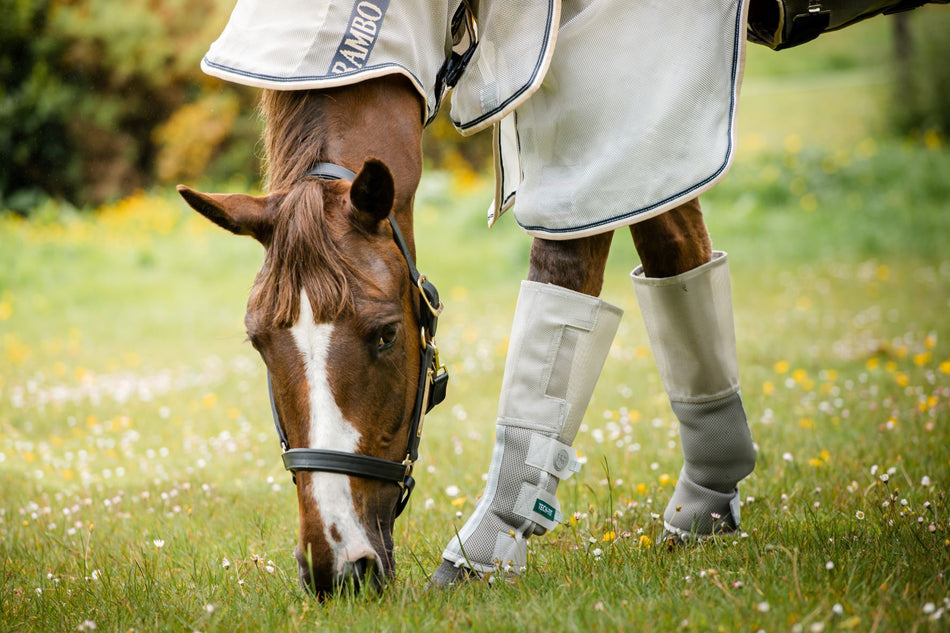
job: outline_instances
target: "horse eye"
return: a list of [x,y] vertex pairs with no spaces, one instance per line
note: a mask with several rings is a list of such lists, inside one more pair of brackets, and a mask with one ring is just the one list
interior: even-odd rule
[[381,352],[390,348],[394,345],[397,339],[398,330],[396,324],[391,324],[384,327],[380,330],[377,342],[377,351]]

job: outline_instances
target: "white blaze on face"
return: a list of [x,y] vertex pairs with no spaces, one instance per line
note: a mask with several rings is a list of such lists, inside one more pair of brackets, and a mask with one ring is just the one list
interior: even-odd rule
[[[299,319],[290,330],[303,359],[310,395],[309,448],[333,450],[354,453],[361,437],[356,429],[346,421],[333,396],[328,379],[327,357],[334,326],[328,323],[315,324],[310,303],[305,292],[301,292]],[[356,561],[365,557],[377,557],[355,512],[349,476],[322,472],[311,472],[311,488],[314,502],[323,522],[325,536],[334,553],[335,567],[338,573],[347,561]],[[330,536],[331,526],[335,526],[339,541]]]

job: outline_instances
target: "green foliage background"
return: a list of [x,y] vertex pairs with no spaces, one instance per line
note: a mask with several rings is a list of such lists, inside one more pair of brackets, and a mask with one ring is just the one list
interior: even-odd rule
[[119,4],[113,0],[0,0],[0,151],[6,165],[0,174],[0,206],[25,213],[48,195],[83,206],[113,199],[142,187],[183,177],[227,178],[235,174],[257,174],[257,157],[244,148],[253,147],[259,132],[254,112],[256,93],[202,77],[198,65],[209,43],[218,35],[229,14],[232,3],[215,0],[130,0]]

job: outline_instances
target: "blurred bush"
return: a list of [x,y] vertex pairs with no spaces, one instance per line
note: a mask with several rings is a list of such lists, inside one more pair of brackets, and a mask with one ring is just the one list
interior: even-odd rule
[[451,104],[446,100],[435,118],[426,129],[423,139],[423,149],[426,167],[432,167],[456,171],[479,173],[491,169],[493,160],[492,133],[489,129],[469,137],[462,137],[455,129],[449,116]]
[[[147,186],[202,181],[210,186],[235,180],[251,184],[259,179],[261,164],[258,148],[261,125],[256,110],[259,91],[203,76],[198,65],[211,42],[220,34],[234,4],[229,0],[0,0],[0,147],[0,209],[29,214],[51,197],[84,208],[112,201]],[[490,132],[468,140],[457,135],[444,112],[429,129],[425,143],[426,165],[473,173],[489,167],[491,159]]]
[[[5,0],[0,1],[0,147],[5,167],[0,173],[0,208],[27,213],[46,197],[62,198],[78,206],[102,203],[151,184],[181,178],[224,179],[236,172],[256,174],[260,166],[253,150],[260,130],[255,111],[257,92],[203,77],[197,64],[226,21],[233,2],[220,0]],[[242,144],[239,161],[229,149]],[[220,169],[216,159],[227,156]]]
[[890,103],[889,118],[895,133],[929,138],[950,136],[950,38],[950,7],[933,6],[894,16],[895,56],[894,66],[895,72],[894,89]]

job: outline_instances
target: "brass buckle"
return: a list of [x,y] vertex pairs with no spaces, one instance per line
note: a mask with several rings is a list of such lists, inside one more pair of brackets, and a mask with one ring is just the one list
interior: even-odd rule
[[433,306],[425,292],[423,286],[427,279],[427,277],[421,273],[417,281],[417,286],[422,296],[423,300],[434,317],[439,317],[443,311],[444,305],[441,301],[437,307]]
[[405,482],[411,475],[413,471],[414,463],[411,459],[410,455],[407,452],[407,455],[402,463],[405,467],[404,475],[403,479],[399,484],[400,488],[405,488]]
[[438,347],[436,345],[434,339],[428,342],[434,348],[434,352],[432,366],[435,370],[434,375],[438,375],[446,371],[446,366],[441,363]]

